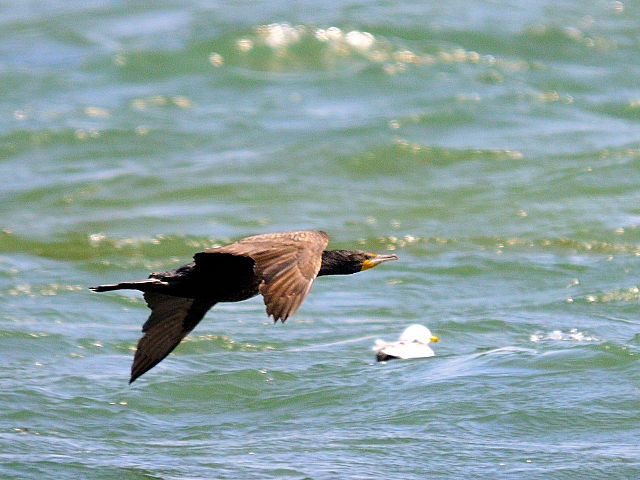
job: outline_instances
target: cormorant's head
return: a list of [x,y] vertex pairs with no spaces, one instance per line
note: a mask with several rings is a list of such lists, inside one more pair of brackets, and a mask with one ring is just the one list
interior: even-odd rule
[[378,254],[357,250],[324,250],[322,257],[322,264],[318,276],[326,275],[349,274],[360,272],[374,267],[384,262],[399,259],[395,254]]

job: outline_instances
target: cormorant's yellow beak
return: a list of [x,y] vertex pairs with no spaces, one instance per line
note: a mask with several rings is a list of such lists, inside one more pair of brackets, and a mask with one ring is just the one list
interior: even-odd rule
[[393,254],[389,254],[379,255],[370,253],[371,258],[367,259],[363,261],[361,270],[363,271],[374,267],[381,263],[398,259],[397,255]]
[[430,338],[430,342],[434,342],[435,343],[440,342],[439,336],[438,338],[436,335],[432,335]]

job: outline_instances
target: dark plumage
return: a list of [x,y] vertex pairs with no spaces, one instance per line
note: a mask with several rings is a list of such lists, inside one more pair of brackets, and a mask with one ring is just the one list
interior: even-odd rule
[[92,291],[99,292],[123,289],[141,290],[152,313],[142,327],[143,335],[139,340],[131,371],[130,383],[162,361],[200,321],[209,309],[219,302],[238,302],[262,293],[268,315],[283,322],[297,310],[309,291],[316,276],[354,273],[371,268],[386,261],[398,259],[396,255],[378,255],[358,250],[325,250],[329,239],[327,234],[321,231],[307,230],[251,236],[225,246],[217,247],[195,254],[194,261],[171,272],[153,273],[145,280],[92,287]]

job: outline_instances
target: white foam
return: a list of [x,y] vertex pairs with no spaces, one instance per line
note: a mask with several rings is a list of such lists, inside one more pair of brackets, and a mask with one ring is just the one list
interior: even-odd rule
[[592,335],[585,334],[577,329],[573,328],[566,332],[559,330],[554,330],[546,334],[542,333],[535,333],[530,335],[530,341],[534,342],[538,342],[546,340],[559,341],[584,342],[600,342],[602,340]]
[[367,32],[354,31],[347,32],[345,39],[348,44],[352,47],[359,50],[366,50],[372,47],[375,41],[375,37],[371,34]]
[[298,30],[287,23],[274,23],[260,28],[259,31],[262,37],[263,42],[268,46],[275,49],[283,48],[298,42],[300,39],[300,33]]

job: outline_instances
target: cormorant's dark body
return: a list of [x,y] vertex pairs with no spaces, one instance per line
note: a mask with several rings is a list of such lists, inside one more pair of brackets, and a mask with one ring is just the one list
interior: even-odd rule
[[267,309],[267,314],[283,322],[295,312],[308,292],[316,276],[354,273],[374,266],[385,261],[397,259],[396,255],[378,255],[357,250],[325,250],[329,237],[321,231],[297,231],[248,237],[237,242],[198,253],[194,257],[194,261],[169,272],[153,273],[145,280],[92,287],[93,291],[100,292],[123,289],[136,289],[144,292],[145,299],[152,312],[142,330],[145,335],[140,339],[132,367],[130,383],[164,359],[197,324],[211,307],[220,302],[238,302],[262,293]]
[[[150,278],[161,280],[164,284],[148,284],[152,291],[180,297],[208,299],[215,303],[222,302],[235,302],[245,300],[258,294],[260,281],[253,271],[255,262],[251,258],[222,254],[198,263],[193,262],[169,272],[151,274]],[[215,272],[223,273],[219,275],[211,274]],[[141,291],[147,291],[141,287]]]

